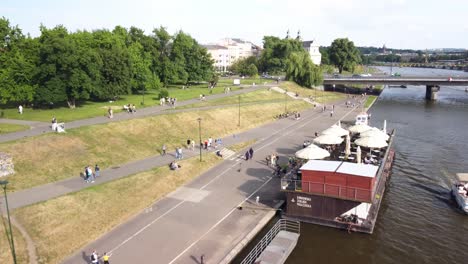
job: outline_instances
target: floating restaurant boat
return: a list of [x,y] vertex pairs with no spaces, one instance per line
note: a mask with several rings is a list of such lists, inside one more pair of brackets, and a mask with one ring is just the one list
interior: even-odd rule
[[468,190],[468,173],[457,173],[457,182],[453,184],[452,189],[452,194],[460,208],[466,213],[468,214],[468,198],[467,194]]
[[[371,158],[373,163],[367,164],[361,163],[361,149],[348,155],[343,155],[344,142],[335,150],[327,160],[310,160],[304,164],[294,173],[285,177],[281,181],[281,190],[286,196],[286,208],[283,218],[343,229],[372,234],[387,182],[390,176],[395,153],[392,147],[395,129],[389,135],[388,146],[377,150],[370,150],[364,151],[362,156]],[[362,123],[363,115],[360,113],[358,122]]]

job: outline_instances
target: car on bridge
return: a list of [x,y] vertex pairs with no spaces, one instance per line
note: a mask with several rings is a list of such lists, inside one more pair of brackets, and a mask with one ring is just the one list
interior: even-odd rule
[[394,77],[401,77],[401,74],[397,72],[396,73],[392,73],[391,76]]
[[354,74],[353,73],[352,78],[358,78],[363,77],[359,74]]
[[359,75],[362,77],[371,77],[373,76],[369,73],[364,73]]

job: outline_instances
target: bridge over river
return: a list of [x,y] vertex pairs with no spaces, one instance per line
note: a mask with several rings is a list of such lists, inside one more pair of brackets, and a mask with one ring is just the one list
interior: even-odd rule
[[382,77],[356,77],[342,78],[334,77],[336,78],[325,77],[323,83],[325,85],[350,85],[354,84],[375,85],[407,85],[426,86],[426,100],[437,100],[437,93],[440,89],[440,86],[468,86],[468,78],[436,77],[423,77],[425,76],[417,77],[394,77],[384,76]]

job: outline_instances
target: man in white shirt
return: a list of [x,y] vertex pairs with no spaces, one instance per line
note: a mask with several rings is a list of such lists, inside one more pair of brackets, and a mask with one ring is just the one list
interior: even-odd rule
[[18,110],[19,114],[22,114],[23,113],[23,109],[22,105],[19,105]]

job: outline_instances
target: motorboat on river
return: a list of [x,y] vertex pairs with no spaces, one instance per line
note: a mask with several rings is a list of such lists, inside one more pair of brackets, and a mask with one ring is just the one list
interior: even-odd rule
[[452,194],[460,208],[466,213],[468,214],[468,173],[458,173],[456,174],[457,178],[457,182],[453,184],[452,189]]

